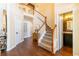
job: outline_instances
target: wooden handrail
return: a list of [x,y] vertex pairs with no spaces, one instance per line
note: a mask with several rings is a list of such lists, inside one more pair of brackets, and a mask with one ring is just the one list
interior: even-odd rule
[[56,24],[53,29],[54,30],[57,26]]
[[44,25],[45,24],[44,22],[38,30],[38,33]]
[[36,10],[33,11],[35,11],[41,15],[41,16],[45,17],[47,17],[43,15],[43,14]]
[[45,24],[46,26],[46,21],[47,17],[43,15],[43,14],[36,10],[33,11],[35,11],[45,18],[45,22],[40,19],[38,20],[41,20],[43,23],[38,30],[38,33]]
[[27,6],[29,6],[27,7],[32,6],[34,11],[38,13],[45,18],[45,22],[43,21],[39,18],[39,20],[43,22],[43,23],[38,30],[38,33],[44,25],[45,23],[46,25],[46,19],[47,17],[43,15],[43,14],[36,10],[35,11],[35,7],[32,5],[34,4],[28,3],[29,4],[21,3],[21,5]]
[[34,8],[33,4],[29,3],[27,4],[23,3],[19,3],[22,5],[27,6],[32,6],[34,11],[35,11],[44,17],[47,17],[45,16],[41,13],[39,11],[35,10],[35,6]]
[[[35,10],[35,6],[34,8],[33,4],[29,3],[27,4],[23,3],[19,3],[22,5],[27,6],[30,8],[29,6],[32,6],[34,11],[38,13],[45,18],[47,17],[45,16],[41,13],[39,11]],[[42,21],[42,20],[41,19],[41,21]]]
[[37,17],[40,21],[44,23],[44,21],[39,18],[41,17]]
[[38,33],[40,31],[42,27],[46,24],[46,19],[48,18],[39,12],[40,11],[34,10],[35,11],[45,18],[45,21],[42,21],[39,17],[39,20],[43,22],[43,23],[38,30]]
[[40,31],[43,26],[47,24],[46,22],[48,21],[46,21],[47,17],[45,17],[45,22],[43,22],[43,23],[39,29],[38,28],[38,33]]

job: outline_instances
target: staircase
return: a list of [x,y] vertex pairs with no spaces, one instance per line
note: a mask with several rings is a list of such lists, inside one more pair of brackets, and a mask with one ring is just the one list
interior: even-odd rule
[[40,41],[39,46],[51,52],[52,52],[52,46],[53,48],[52,44],[53,46],[52,42],[53,36],[53,31],[47,24],[46,27],[46,32],[42,39],[41,38],[41,43]]
[[[35,10],[35,6],[33,4],[30,3],[26,5],[26,4],[21,4],[24,5],[27,8],[28,5],[29,8],[32,7],[31,9],[33,11],[33,16],[34,16],[33,25],[34,26],[34,34],[37,34],[35,35],[35,38],[32,39],[36,39],[37,41],[40,41],[40,42],[38,42],[38,44],[41,47],[51,52],[53,51],[53,33],[56,26],[52,29],[47,24],[47,17],[42,14],[42,13],[40,13],[39,11]],[[46,32],[45,34],[41,40],[38,39],[41,38],[44,32]],[[23,8],[24,11],[24,8]],[[27,11],[28,11],[28,8]],[[31,6],[29,7],[29,6]],[[34,35],[33,36],[34,36]]]

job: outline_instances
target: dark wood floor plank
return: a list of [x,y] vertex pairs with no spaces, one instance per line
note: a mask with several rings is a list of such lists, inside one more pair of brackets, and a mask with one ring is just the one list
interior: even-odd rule
[[57,54],[53,54],[50,52],[40,47],[39,47],[37,43],[32,41],[32,38],[28,38],[26,39],[21,43],[15,47],[15,48],[10,51],[6,52],[4,51],[3,50],[1,55],[4,56],[56,56],[60,55],[65,56],[72,56],[72,52],[71,49],[70,49],[66,47],[67,48],[63,48],[61,49],[62,53]]

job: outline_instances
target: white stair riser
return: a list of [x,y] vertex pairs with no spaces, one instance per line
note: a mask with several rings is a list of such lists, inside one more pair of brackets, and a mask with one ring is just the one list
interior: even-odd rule
[[53,33],[52,35],[53,32],[51,28],[47,26],[46,27],[46,33],[43,38],[42,40],[41,38],[41,41],[38,45],[43,48],[51,52],[52,52],[52,39]]

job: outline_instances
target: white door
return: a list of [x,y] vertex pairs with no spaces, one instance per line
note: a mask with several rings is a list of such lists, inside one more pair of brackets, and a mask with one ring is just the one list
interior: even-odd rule
[[59,48],[60,50],[63,46],[63,17],[61,15],[59,18]]
[[56,22],[57,26],[56,31],[57,29],[57,38],[55,38],[54,43],[54,53],[62,48],[63,44],[63,21],[62,17],[58,15],[57,21]]
[[19,32],[20,28],[20,24],[18,19],[16,20],[15,21],[15,34],[16,40],[16,44],[18,44],[20,40],[20,33]]
[[32,33],[32,26],[31,22],[28,21],[24,23],[24,38],[31,37]]

